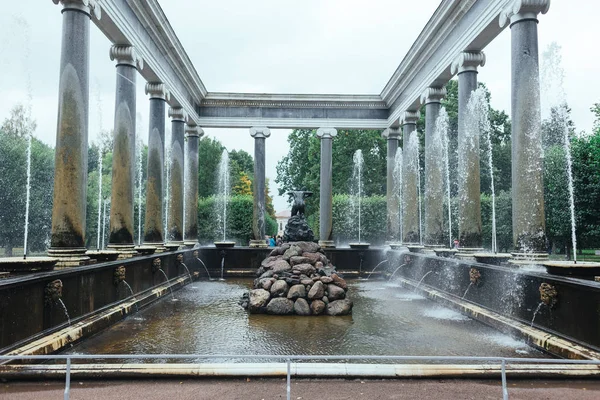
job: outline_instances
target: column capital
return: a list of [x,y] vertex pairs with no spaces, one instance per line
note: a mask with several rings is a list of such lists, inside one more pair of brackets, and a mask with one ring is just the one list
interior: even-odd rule
[[258,138],[267,138],[271,135],[270,130],[269,128],[265,127],[251,127],[250,130],[250,134],[253,138],[257,139]]
[[425,105],[431,103],[440,103],[442,99],[446,96],[446,87],[430,87],[425,90],[421,96],[421,103]]
[[506,26],[509,20],[511,25],[519,21],[527,19],[533,20],[537,20],[537,15],[540,13],[545,14],[548,12],[550,5],[550,0],[515,0],[510,4],[501,12],[499,21],[500,27]]
[[420,118],[420,111],[413,111],[407,110],[402,113],[399,119],[401,127],[402,126],[412,124],[416,124]]
[[382,133],[382,137],[388,140],[397,140],[401,137],[402,133],[399,128],[386,128]]
[[452,64],[451,69],[452,74],[467,72],[477,72],[477,68],[480,66],[485,66],[486,60],[485,53],[481,52],[462,52],[456,59]]
[[188,137],[196,137],[201,138],[204,134],[204,133],[203,129],[195,125],[187,125],[185,129],[185,136]]
[[97,20],[101,20],[101,9],[99,5],[96,0],[51,0],[56,4],[62,3],[63,7],[63,10],[74,10],[81,11],[91,16],[93,15]]
[[186,118],[186,115],[182,107],[170,107],[168,113],[169,117],[173,120],[171,121],[176,121],[185,122]]
[[317,136],[321,139],[333,139],[336,135],[337,137],[337,130],[334,128],[319,128],[316,133]]
[[143,69],[143,60],[137,53],[134,47],[130,45],[113,45],[110,49],[109,53],[111,61],[117,60],[117,65],[122,64],[131,66],[140,70]]
[[170,94],[168,90],[166,85],[160,82],[147,82],[145,86],[145,94],[149,95],[151,99],[156,99],[169,100]]

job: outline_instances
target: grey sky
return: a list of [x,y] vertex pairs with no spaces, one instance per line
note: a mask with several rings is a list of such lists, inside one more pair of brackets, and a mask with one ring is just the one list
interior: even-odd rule
[[[403,1],[313,0],[296,1],[264,0],[249,1],[240,0],[162,0],[161,5],[209,91],[378,94],[381,90],[438,5],[440,0]],[[62,18],[59,7],[49,0],[22,0],[12,3],[0,15],[0,121],[5,118],[14,104],[27,101],[30,78],[33,115],[38,122],[37,137],[54,146],[56,125],[58,75]],[[553,1],[549,13],[540,17],[539,31],[540,53],[553,41],[562,46],[566,94],[577,129],[591,131],[593,118],[588,108],[600,99],[596,92],[596,79],[599,58],[591,41],[600,36],[600,27],[596,19],[600,12],[600,4],[589,0]],[[108,57],[110,43],[93,25],[91,29],[90,98],[90,141],[95,139],[101,126],[106,129],[113,125],[115,79],[114,64]],[[507,28],[486,50],[487,65],[480,69],[479,79],[491,89],[493,107],[510,111],[510,32]],[[271,180],[271,192],[275,194],[276,163],[287,151],[286,137],[289,130],[273,130],[271,138],[267,140],[267,175]],[[253,140],[245,129],[205,129],[207,135],[217,137],[229,150],[242,149],[253,153]],[[148,101],[143,92],[143,80],[138,78],[137,104],[143,140],[147,141]],[[286,207],[285,198],[275,198],[275,206],[278,211]]]

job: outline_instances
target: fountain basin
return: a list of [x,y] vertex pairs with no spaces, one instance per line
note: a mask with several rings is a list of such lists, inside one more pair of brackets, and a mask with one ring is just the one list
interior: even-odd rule
[[28,257],[25,259],[17,257],[6,257],[4,258],[0,258],[0,271],[7,272],[26,272],[45,271],[52,270],[58,261],[56,258],[48,257]]
[[453,258],[454,256],[458,251],[459,250],[447,248],[436,248],[432,250],[435,252],[436,256],[446,258]]
[[402,250],[400,249],[407,247],[402,243],[390,243],[388,244],[392,250]]
[[139,245],[141,246],[136,246],[135,249],[139,254],[143,256],[147,255],[151,255],[155,253],[157,249],[155,246],[143,245]]
[[167,251],[171,252],[172,251],[176,251],[180,248],[181,244],[182,243],[176,243],[170,242],[172,243],[165,243],[164,247],[165,246],[167,250]]
[[475,258],[476,262],[481,263],[493,265],[503,265],[507,263],[512,257],[512,255],[507,253],[474,253],[473,256]]
[[566,275],[588,277],[600,276],[600,263],[592,262],[578,262],[576,263],[572,261],[548,261],[541,264],[547,269],[548,273],[558,275]]
[[214,242],[215,247],[220,248],[231,248],[235,246],[235,242],[233,241],[217,241],[219,242]]
[[350,248],[355,249],[368,249],[370,245],[370,243],[351,243],[349,244]]
[[113,261],[117,260],[118,256],[119,256],[119,252],[114,250],[88,250],[86,253],[87,256],[94,260],[98,263]]

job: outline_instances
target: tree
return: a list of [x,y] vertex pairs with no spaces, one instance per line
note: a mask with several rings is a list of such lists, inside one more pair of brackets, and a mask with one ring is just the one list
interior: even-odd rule
[[[5,247],[5,254],[10,256],[14,247],[22,247],[24,243],[27,169],[27,149],[29,136],[33,134],[36,123],[31,117],[28,109],[18,104],[12,110],[9,117],[5,120],[0,128],[0,188],[0,227],[0,246]],[[49,241],[51,222],[52,199],[54,176],[54,150],[32,136],[31,149],[31,183],[28,240],[28,252],[44,251]]]
[[199,197],[207,197],[215,193],[216,183],[216,175],[221,158],[222,151],[226,148],[217,140],[213,138],[205,137],[199,141],[199,148],[198,152],[199,162],[198,180],[199,188]]
[[252,182],[253,180],[254,160],[250,154],[243,150],[233,150],[229,152],[230,167],[230,171],[232,191],[233,194],[247,194],[243,191],[246,187],[247,181]]

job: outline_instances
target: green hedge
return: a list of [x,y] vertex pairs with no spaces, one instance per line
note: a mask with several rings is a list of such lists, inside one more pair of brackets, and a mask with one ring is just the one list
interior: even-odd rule
[[[249,241],[253,238],[252,226],[253,216],[253,197],[249,195],[232,195],[228,203],[227,228],[227,239],[236,241],[238,245],[248,245]],[[222,233],[217,221],[217,216],[215,208],[215,196],[199,198],[198,205],[198,236],[201,243],[210,243],[216,240],[222,240]],[[271,216],[266,215],[266,234],[271,236],[276,234],[277,230],[277,223]]]
[[[386,231],[387,205],[385,196],[371,196],[362,198],[361,207],[361,241],[365,241],[375,245],[383,244],[386,239]],[[332,213],[333,223],[333,240],[340,244],[357,241],[358,237],[357,217],[354,216],[351,209],[350,195],[333,195]],[[315,235],[318,235],[318,227]]]

